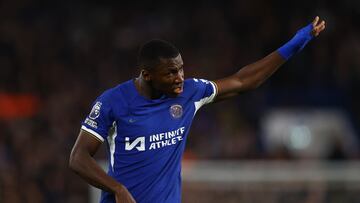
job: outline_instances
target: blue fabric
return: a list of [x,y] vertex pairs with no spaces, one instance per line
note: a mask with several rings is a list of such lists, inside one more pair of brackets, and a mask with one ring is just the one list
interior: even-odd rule
[[287,60],[293,55],[296,53],[300,52],[305,46],[313,37],[313,36],[311,33],[313,27],[312,23],[299,30],[293,38],[288,42],[278,49],[278,53],[285,59]]
[[[105,92],[94,101],[94,106],[91,112],[82,125],[82,129],[89,131],[102,139],[108,144],[109,164],[108,174],[127,187],[130,192],[138,203],[181,203],[181,161],[185,146],[186,141],[194,115],[201,106],[212,101],[216,93],[216,88],[213,83],[205,80],[191,79],[187,79],[184,83],[184,90],[177,98],[171,98],[164,96],[159,99],[151,100],[139,95],[132,79]],[[101,201],[103,203],[115,202],[113,194],[103,191]]]

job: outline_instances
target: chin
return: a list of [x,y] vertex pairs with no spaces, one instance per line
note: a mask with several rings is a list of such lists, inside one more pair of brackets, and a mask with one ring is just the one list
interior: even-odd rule
[[183,88],[178,88],[174,89],[170,89],[169,92],[168,90],[166,94],[170,97],[176,97],[180,95],[183,91]]
[[182,92],[183,91],[179,92],[171,92],[167,95],[170,97],[175,97],[179,96]]
[[176,91],[174,91],[174,94],[178,95],[182,93],[183,91],[183,89]]
[[171,93],[167,95],[170,96],[168,97],[174,98],[178,96],[180,94],[176,93]]

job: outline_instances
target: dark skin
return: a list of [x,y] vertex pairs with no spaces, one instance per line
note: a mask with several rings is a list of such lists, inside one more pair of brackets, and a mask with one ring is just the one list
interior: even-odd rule
[[162,58],[159,59],[159,62],[155,68],[151,69],[142,69],[139,77],[135,79],[135,85],[140,94],[147,98],[154,99],[160,98],[164,94],[170,97],[175,97],[180,94],[183,90],[184,75],[183,66],[183,61],[180,54],[177,57],[168,59]]
[[[70,168],[92,185],[103,190],[114,193],[115,197],[116,203],[135,203],[134,199],[126,187],[109,176],[106,173],[96,162],[93,156],[97,151],[102,142],[97,138],[88,132],[81,130],[71,153],[69,163]],[[175,97],[183,91],[184,74],[183,67],[183,63],[180,53],[177,57],[168,59],[160,58],[159,63],[151,69],[142,69],[138,78],[134,80],[135,85],[139,93],[143,96],[150,99],[155,99],[159,98],[165,94],[170,97]],[[214,81],[217,87],[218,92],[215,101],[219,101],[233,97],[241,93],[257,88],[281,66],[286,61],[275,51],[267,56],[251,64],[247,65],[234,74],[224,78],[220,79]],[[325,29],[325,21],[318,22],[320,18],[316,17],[313,22],[313,26],[312,35],[317,36]]]

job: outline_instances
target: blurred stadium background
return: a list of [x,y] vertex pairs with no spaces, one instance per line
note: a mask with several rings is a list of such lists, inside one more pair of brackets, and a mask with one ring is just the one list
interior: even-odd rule
[[[185,64],[185,73],[187,77],[214,79],[233,73],[241,67],[257,60],[279,47],[293,35],[297,29],[311,21],[316,14],[327,20],[327,29],[301,53],[289,61],[259,89],[239,96],[235,99],[205,107],[197,115],[187,145],[183,166],[183,202],[312,202],[360,202],[360,177],[359,146],[360,124],[360,0],[330,1],[321,0],[296,2],[281,0],[177,1],[91,1],[3,0],[0,4],[0,202],[8,203],[27,202],[96,202],[96,193],[83,181],[68,169],[67,164],[70,151],[79,131],[80,124],[90,110],[91,102],[104,90],[137,75],[136,56],[140,44],[152,38],[161,38],[174,43],[181,51]],[[103,147],[95,157],[101,162],[106,159]]]

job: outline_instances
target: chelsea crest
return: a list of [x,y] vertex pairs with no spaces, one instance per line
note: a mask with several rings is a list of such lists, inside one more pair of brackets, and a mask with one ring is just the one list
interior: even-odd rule
[[170,115],[174,118],[179,118],[181,117],[183,113],[183,109],[181,105],[177,104],[175,104],[171,106],[169,110],[170,111]]

